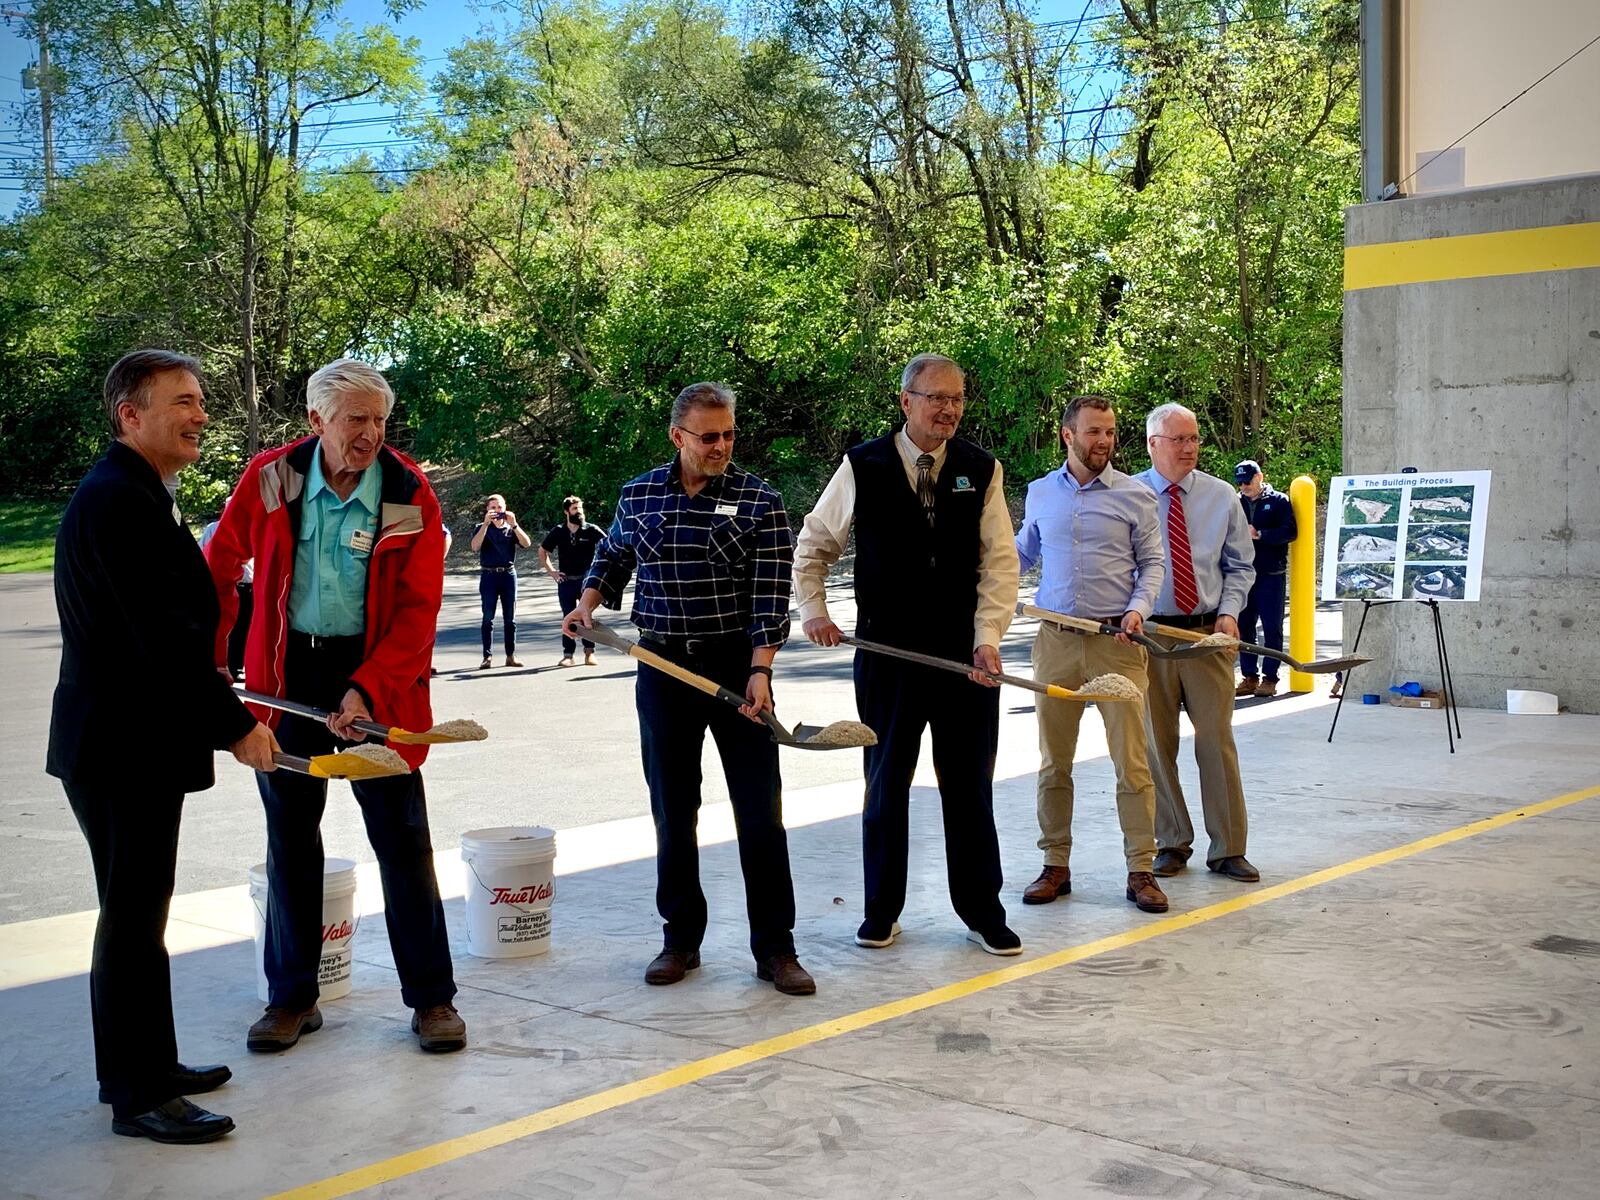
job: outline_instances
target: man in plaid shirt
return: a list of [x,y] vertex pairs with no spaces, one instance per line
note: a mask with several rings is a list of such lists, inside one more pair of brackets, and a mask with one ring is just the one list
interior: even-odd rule
[[619,608],[628,578],[637,574],[632,618],[647,648],[746,697],[739,711],[660,672],[641,667],[635,684],[643,764],[650,792],[658,846],[657,906],[664,922],[664,948],[645,971],[648,984],[674,984],[700,965],[699,948],[707,926],[707,905],[699,883],[696,823],[700,800],[700,764],[705,733],[709,728],[722,760],[735,817],[757,975],[788,995],[813,994],[816,984],[796,958],[793,937],[795,905],[782,813],[778,750],[759,714],[772,708],[771,665],[788,634],[793,543],[782,497],[763,480],[732,465],[736,397],[720,383],[697,383],[676,396],[668,429],[677,457],[624,485],[609,532],[598,547],[577,606],[563,623],[567,636],[580,637],[597,607]]

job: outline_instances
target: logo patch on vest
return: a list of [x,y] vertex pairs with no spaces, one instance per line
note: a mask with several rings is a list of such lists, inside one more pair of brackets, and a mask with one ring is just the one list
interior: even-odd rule
[[974,489],[968,477],[963,475],[958,475],[955,480],[953,490],[955,492],[972,492]]

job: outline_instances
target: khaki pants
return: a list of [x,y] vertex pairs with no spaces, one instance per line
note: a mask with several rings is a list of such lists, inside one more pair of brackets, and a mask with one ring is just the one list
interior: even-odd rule
[[[1151,770],[1155,780],[1157,841],[1162,850],[1175,850],[1186,859],[1191,855],[1195,835],[1178,775],[1179,705],[1187,712],[1194,729],[1194,754],[1199,769],[1204,823],[1210,838],[1207,863],[1246,853],[1247,815],[1232,727],[1235,681],[1233,656],[1213,654],[1180,661],[1150,659],[1146,714]],[[1151,634],[1164,647],[1187,644]]]
[[[1097,706],[1106,726],[1108,746],[1117,778],[1116,800],[1128,871],[1151,871],[1155,848],[1155,792],[1147,761],[1142,706],[1131,703],[1104,703]],[[1037,782],[1037,809],[1041,835],[1038,842],[1047,866],[1069,866],[1074,795],[1072,768],[1085,704],[1040,696],[1036,707],[1042,759]],[[1096,675],[1113,672],[1126,676],[1143,691],[1147,687],[1145,650],[1104,635],[1074,633],[1042,621],[1033,648],[1035,679],[1076,690]]]

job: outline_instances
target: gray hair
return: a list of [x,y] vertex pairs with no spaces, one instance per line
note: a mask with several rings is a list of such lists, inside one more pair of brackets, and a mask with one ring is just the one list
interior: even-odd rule
[[127,403],[142,411],[149,405],[150,384],[157,375],[175,371],[188,371],[204,386],[201,364],[197,359],[177,352],[154,348],[137,350],[124,355],[112,366],[104,381],[103,390],[105,408],[112,435],[121,438],[123,431],[119,410],[122,404]]
[[736,397],[734,392],[724,384],[709,381],[691,384],[680,392],[674,400],[669,418],[671,425],[680,426],[691,410],[697,408],[711,408],[726,409],[732,416],[736,409]]
[[912,386],[924,371],[934,366],[946,366],[953,369],[965,383],[965,373],[958,363],[946,356],[935,353],[922,353],[911,359],[903,369],[900,381],[901,392],[912,390]]
[[1145,425],[1147,437],[1156,435],[1164,426],[1168,419],[1178,416],[1186,416],[1198,422],[1194,412],[1181,404],[1170,402],[1159,406],[1148,414]]
[[381,396],[385,403],[385,418],[391,413],[394,405],[394,394],[387,380],[376,368],[353,359],[342,358],[319,368],[309,379],[306,390],[307,413],[317,412],[326,420],[330,420],[344,399],[357,396]]

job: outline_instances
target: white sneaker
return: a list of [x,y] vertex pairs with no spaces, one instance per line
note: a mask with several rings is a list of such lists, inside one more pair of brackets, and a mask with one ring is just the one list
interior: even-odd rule
[[880,949],[892,945],[902,930],[899,922],[894,922],[891,926],[886,937],[873,937],[865,921],[855,935],[854,940],[856,945],[866,948]]
[[1008,928],[1003,927],[992,935],[994,940],[977,930],[968,930],[967,939],[977,944],[987,953],[999,956],[1013,956],[1022,954],[1024,948],[1019,938]]

